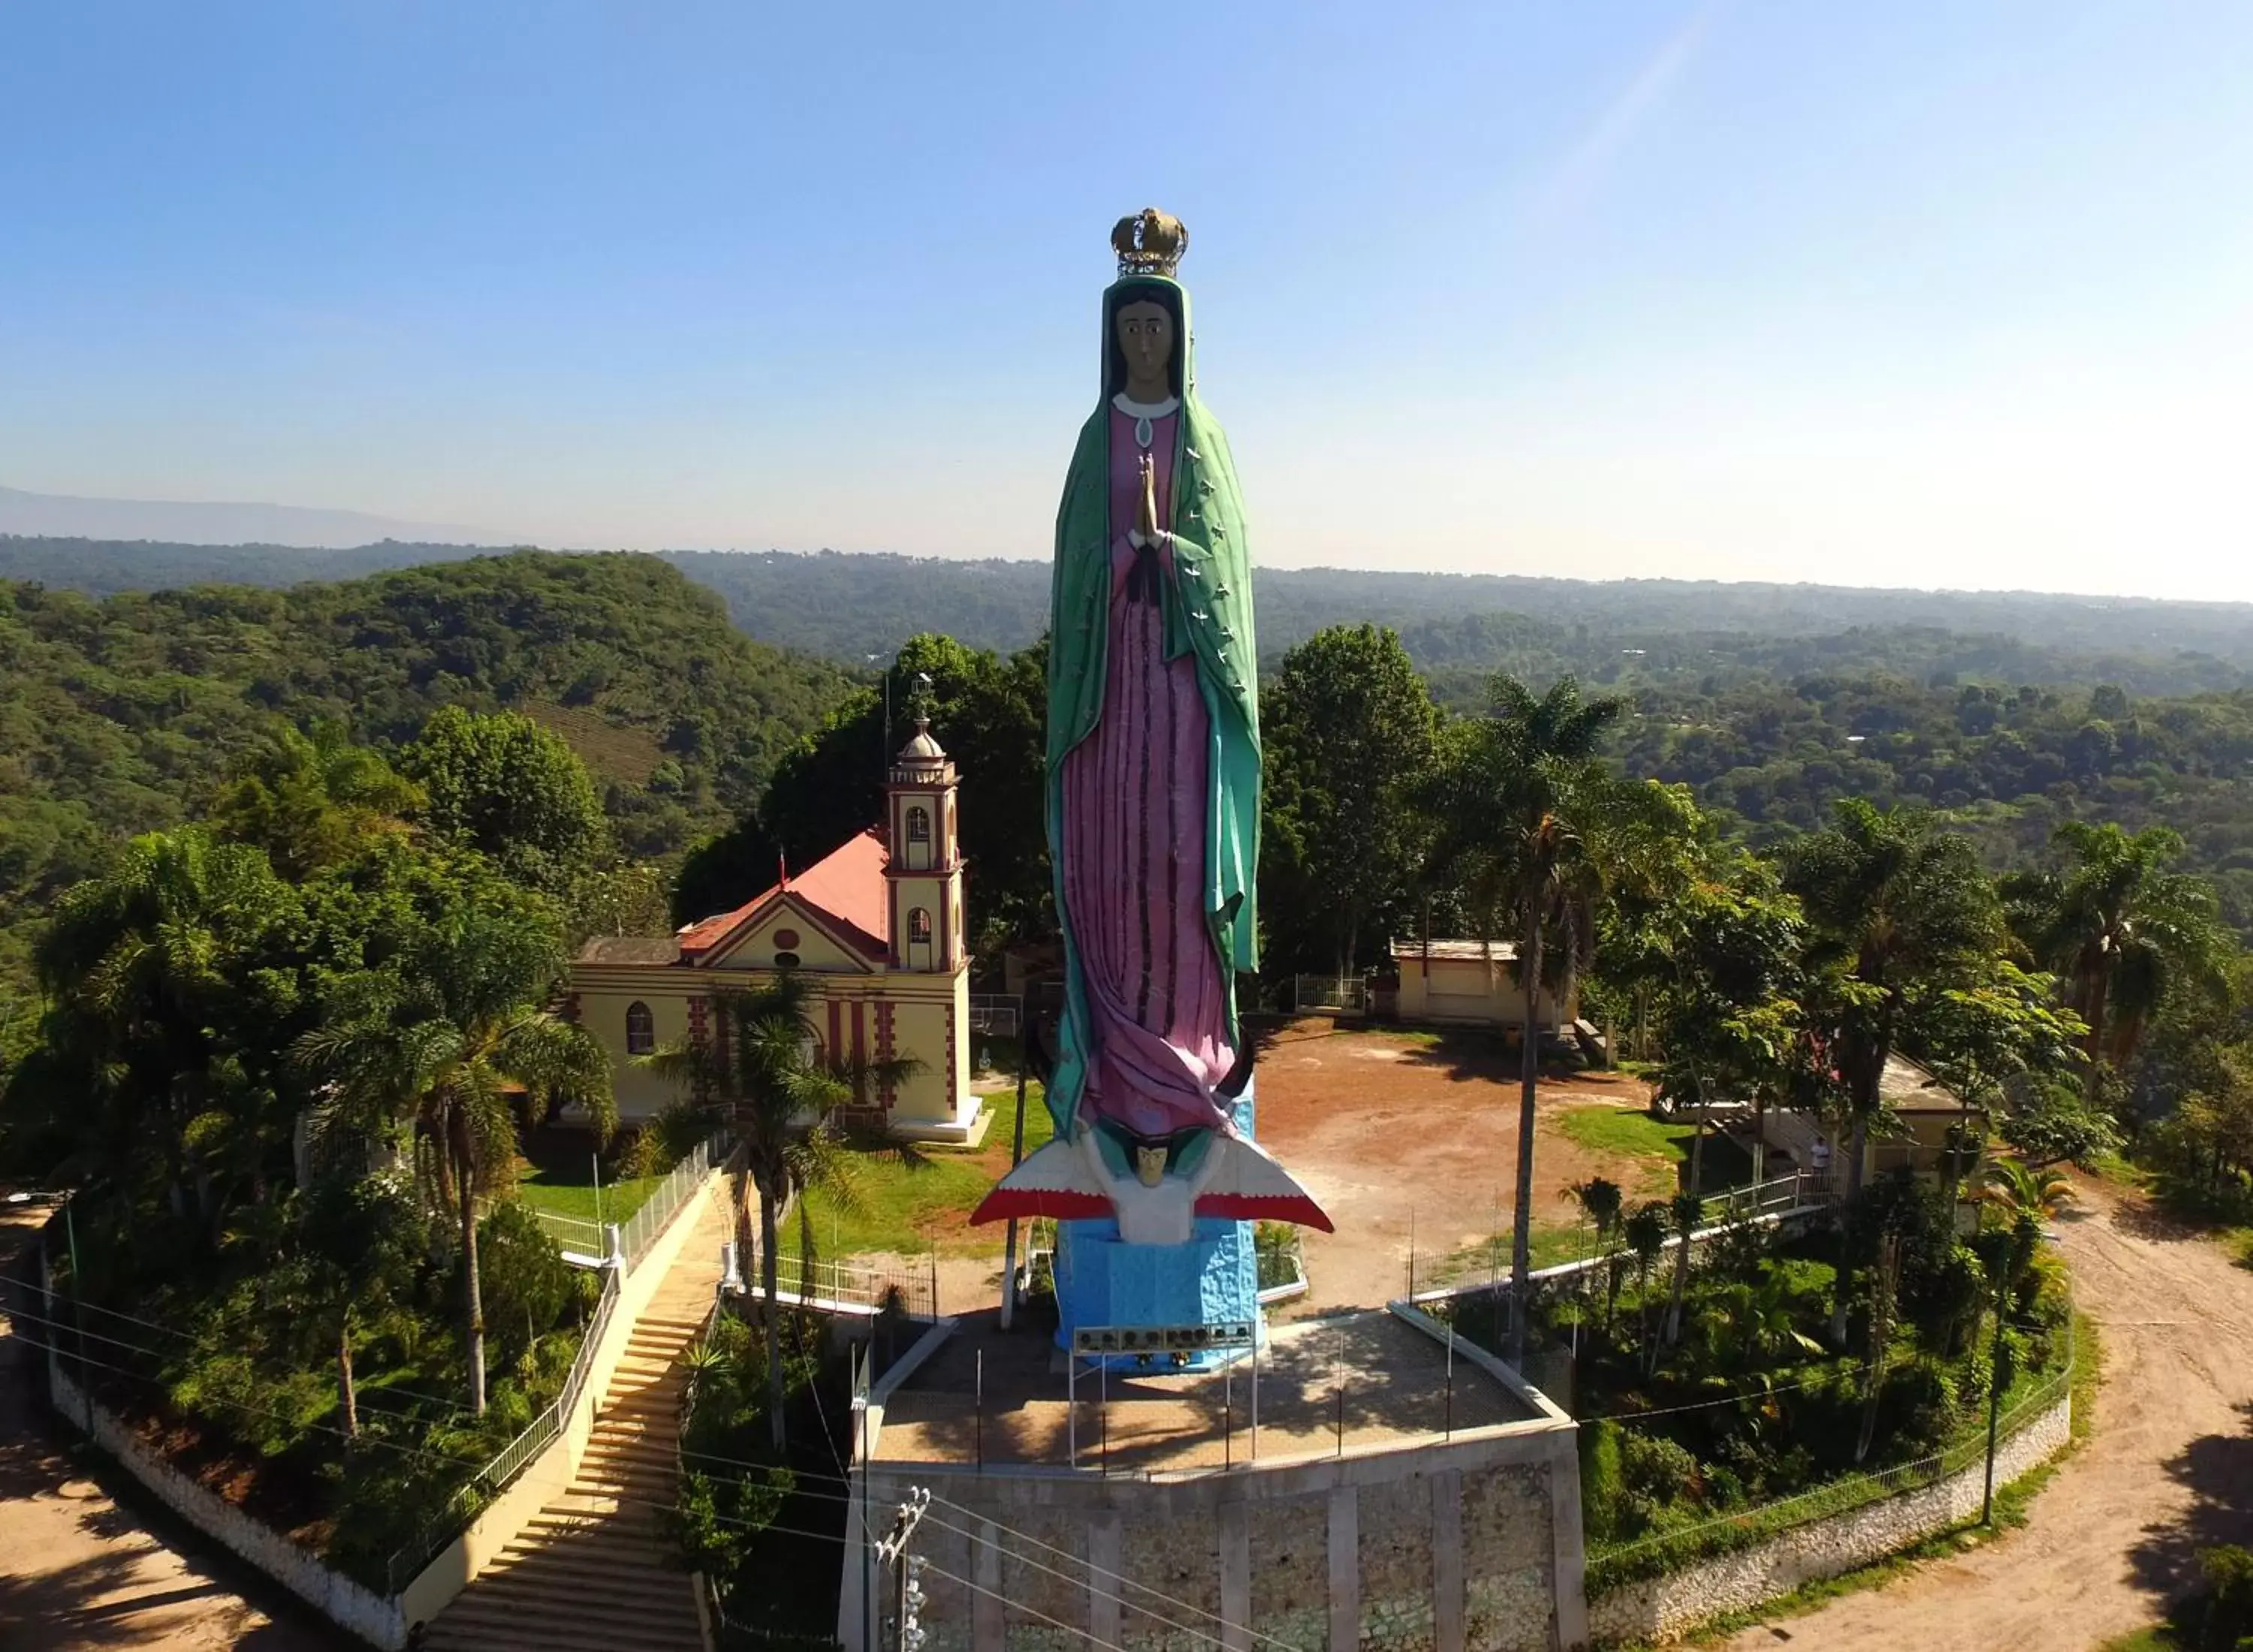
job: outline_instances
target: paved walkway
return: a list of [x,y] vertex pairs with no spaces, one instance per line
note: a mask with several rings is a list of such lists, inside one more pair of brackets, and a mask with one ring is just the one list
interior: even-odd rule
[[[0,1296],[0,1652],[103,1652],[111,1649],[164,1649],[172,1652],[241,1648],[261,1652],[319,1652],[336,1644],[311,1614],[264,1579],[238,1584],[243,1567],[138,1494],[133,1508],[122,1507],[61,1445],[59,1430],[51,1430],[45,1403],[43,1355],[28,1342],[12,1338]],[[0,1271],[48,1214],[0,1209]],[[43,1328],[26,1325],[27,1339]]]
[[586,1454],[571,1488],[548,1505],[429,1628],[430,1652],[696,1652],[702,1643],[689,1581],[656,1537],[654,1509],[672,1504],[676,1490],[680,1355],[701,1328],[719,1279],[718,1256],[732,1229],[724,1190],[707,1203],[666,1277],[631,1330],[626,1352],[603,1399]]

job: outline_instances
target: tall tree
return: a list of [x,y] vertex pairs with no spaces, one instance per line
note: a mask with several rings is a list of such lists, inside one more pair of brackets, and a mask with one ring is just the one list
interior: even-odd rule
[[[49,1003],[40,1044],[11,1078],[8,1099],[12,1131],[38,1142],[47,1169],[80,1178],[107,1177],[127,1200],[150,1192],[206,1243],[216,1244],[231,1204],[245,1196],[263,1197],[268,1173],[285,1160],[296,1093],[282,1072],[274,1042],[296,1026],[304,1008],[289,962],[303,917],[296,893],[277,878],[258,848],[217,841],[201,827],[185,827],[133,840],[105,875],[80,885],[64,897],[34,957]],[[153,1237],[128,1219],[122,1237],[136,1249]]]
[[265,848],[276,873],[293,882],[357,857],[378,837],[405,833],[407,819],[428,802],[420,788],[395,771],[380,752],[351,743],[341,723],[323,721],[307,733],[288,726],[272,731],[264,744],[244,761],[213,803],[210,822],[221,836]]
[[1365,624],[1322,630],[1287,652],[1261,695],[1261,731],[1265,757],[1261,906],[1272,931],[1269,951],[1321,961],[1341,977],[1350,975],[1385,938],[1378,930],[1406,912],[1428,834],[1409,801],[1428,781],[1437,759],[1439,713],[1395,631]]
[[2090,1064],[2107,1061],[2117,1072],[2126,1068],[2171,990],[2188,990],[2218,1000],[2227,994],[2226,946],[2212,889],[2203,880],[2168,869],[2184,850],[2180,836],[2159,826],[2130,835],[2116,824],[2069,820],[2059,826],[2053,839],[2064,863],[2051,870],[2015,875],[2005,882],[2005,896],[2016,927],[2040,964],[2060,976],[2067,1005],[2087,1026],[2083,1050]]
[[[1881,810],[1859,798],[1838,802],[1832,826],[1796,840],[1785,856],[1785,886],[1797,896],[1813,929],[1807,998],[1818,1042],[1838,1076],[1848,1114],[1848,1205],[1859,1199],[1865,1180],[1869,1127],[1880,1112],[1882,1076],[1919,998],[1984,979],[2007,938],[2001,904],[1969,840],[1938,830],[1928,813]],[[1834,1340],[1843,1340],[1853,1269],[1841,1265],[1833,1317]]]
[[495,877],[475,859],[459,864],[411,862],[390,887],[367,892],[367,967],[331,979],[325,1023],[301,1038],[295,1053],[301,1070],[333,1095],[332,1125],[369,1129],[405,1126],[429,1149],[441,1196],[450,1203],[458,1229],[464,1270],[464,1335],[471,1411],[482,1415],[486,1403],[485,1330],[478,1259],[478,1198],[509,1184],[516,1141],[513,1097],[582,1106],[603,1139],[616,1125],[608,1056],[597,1039],[546,1008],[564,963],[561,926],[549,902]]
[[484,854],[516,882],[555,896],[568,897],[582,880],[611,860],[610,830],[585,767],[560,736],[519,713],[476,714],[451,705],[435,714],[401,756],[401,766],[427,793],[426,822],[441,840]]
[[1690,1168],[1690,1190],[1699,1192],[1705,1137],[1712,1102],[1749,1101],[1755,1110],[1755,1176],[1761,1169],[1760,1133],[1767,1106],[1789,1098],[1802,1045],[1800,960],[1806,927],[1796,901],[1782,894],[1768,867],[1747,854],[1724,860],[1670,903],[1665,916],[1645,925],[1664,938],[1650,971],[1658,1001],[1663,1056],[1661,1093],[1698,1110]]
[[694,851],[682,868],[673,900],[675,921],[687,922],[744,902],[774,882],[778,857],[802,868],[882,819],[885,777],[918,708],[931,717],[935,735],[957,763],[971,794],[959,826],[963,854],[979,870],[969,887],[972,927],[983,950],[995,940],[1051,929],[1043,798],[1046,641],[1005,658],[971,649],[942,636],[919,635],[900,647],[881,686],[847,697],[823,728],[783,756],[757,811]]
[[666,1045],[643,1060],[643,1063],[728,1119],[737,1140],[735,1199],[738,1257],[749,1254],[750,1192],[758,1193],[758,1256],[767,1322],[768,1405],[772,1442],[778,1452],[785,1441],[778,1258],[778,1222],[789,1200],[815,1188],[850,1200],[853,1163],[833,1125],[834,1113],[914,1074],[920,1063],[910,1056],[860,1063],[820,1051],[812,1017],[817,1000],[805,979],[786,971],[764,986],[718,994],[714,1036]]
[[[1583,699],[1576,681],[1566,677],[1539,697],[1506,674],[1492,682],[1492,712],[1454,752],[1427,792],[1436,823],[1433,869],[1456,883],[1482,936],[1506,936],[1515,947],[1514,970],[1524,996],[1520,1108],[1513,1219],[1512,1300],[1524,1305],[1529,1288],[1540,1043],[1538,1007],[1545,988],[1562,1003],[1593,948],[1602,875],[1591,840],[1617,801],[1617,790],[1595,757],[1602,736],[1626,710],[1618,698]],[[1510,1359],[1523,1365],[1528,1314],[1512,1314]]]

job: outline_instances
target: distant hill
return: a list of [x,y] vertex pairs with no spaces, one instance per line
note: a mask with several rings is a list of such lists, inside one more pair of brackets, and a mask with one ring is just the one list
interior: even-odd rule
[[185,818],[239,756],[277,721],[335,718],[375,742],[404,741],[440,705],[518,708],[557,729],[591,767],[624,847],[636,855],[662,858],[729,824],[758,796],[778,756],[825,719],[855,685],[840,667],[757,644],[730,626],[718,600],[653,558],[527,552],[278,590],[216,587],[101,598],[0,580],[0,1000],[22,962],[31,924],[55,891],[93,869],[110,842]]
[[[1690,679],[1876,670],[1931,684],[1961,679],[2026,684],[2117,684],[2139,694],[2230,690],[2253,682],[2253,605],[2010,593],[1953,593],[1687,581],[1580,582],[1566,579],[1324,569],[1261,569],[1256,576],[1260,644],[1269,658],[1325,625],[1367,620],[1396,627],[1443,699],[1466,704],[1497,668],[1543,679],[1566,671],[1622,687]],[[736,625],[755,639],[858,667],[920,631],[940,631],[972,645],[1008,652],[1033,641],[1045,625],[1050,574],[1046,562],[922,559],[897,555],[672,551],[660,557],[722,597]],[[99,593],[216,582],[278,586],[478,554],[477,547],[396,542],[319,551],[259,545],[213,547],[0,537],[0,576]]]
[[66,536],[108,540],[155,540],[197,544],[349,547],[387,539],[498,546],[512,543],[511,536],[466,526],[401,521],[359,512],[251,503],[153,501],[86,498],[35,493],[0,486],[0,534]]

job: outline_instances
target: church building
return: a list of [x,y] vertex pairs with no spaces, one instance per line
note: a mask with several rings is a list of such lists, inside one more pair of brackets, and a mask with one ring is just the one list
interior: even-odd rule
[[966,1141],[979,1121],[979,1103],[969,1089],[968,951],[964,932],[963,865],[958,848],[956,768],[921,720],[888,773],[886,823],[853,838],[803,873],[785,870],[778,882],[743,906],[686,925],[673,937],[596,938],[584,948],[570,970],[568,1011],[610,1052],[619,1118],[627,1124],[654,1115],[680,1093],[632,1061],[666,1044],[708,1036],[715,993],[764,984],[786,969],[813,985],[818,1000],[810,1031],[824,1054],[878,1061],[909,1056],[922,1063],[913,1076],[867,1097],[858,1117],[906,1140]]

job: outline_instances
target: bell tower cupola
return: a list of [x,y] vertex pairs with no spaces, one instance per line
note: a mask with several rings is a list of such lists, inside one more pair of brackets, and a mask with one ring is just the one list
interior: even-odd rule
[[963,961],[962,865],[957,845],[957,768],[930,732],[928,717],[917,717],[915,734],[896,757],[888,775],[888,880],[893,965],[911,972],[952,972]]

